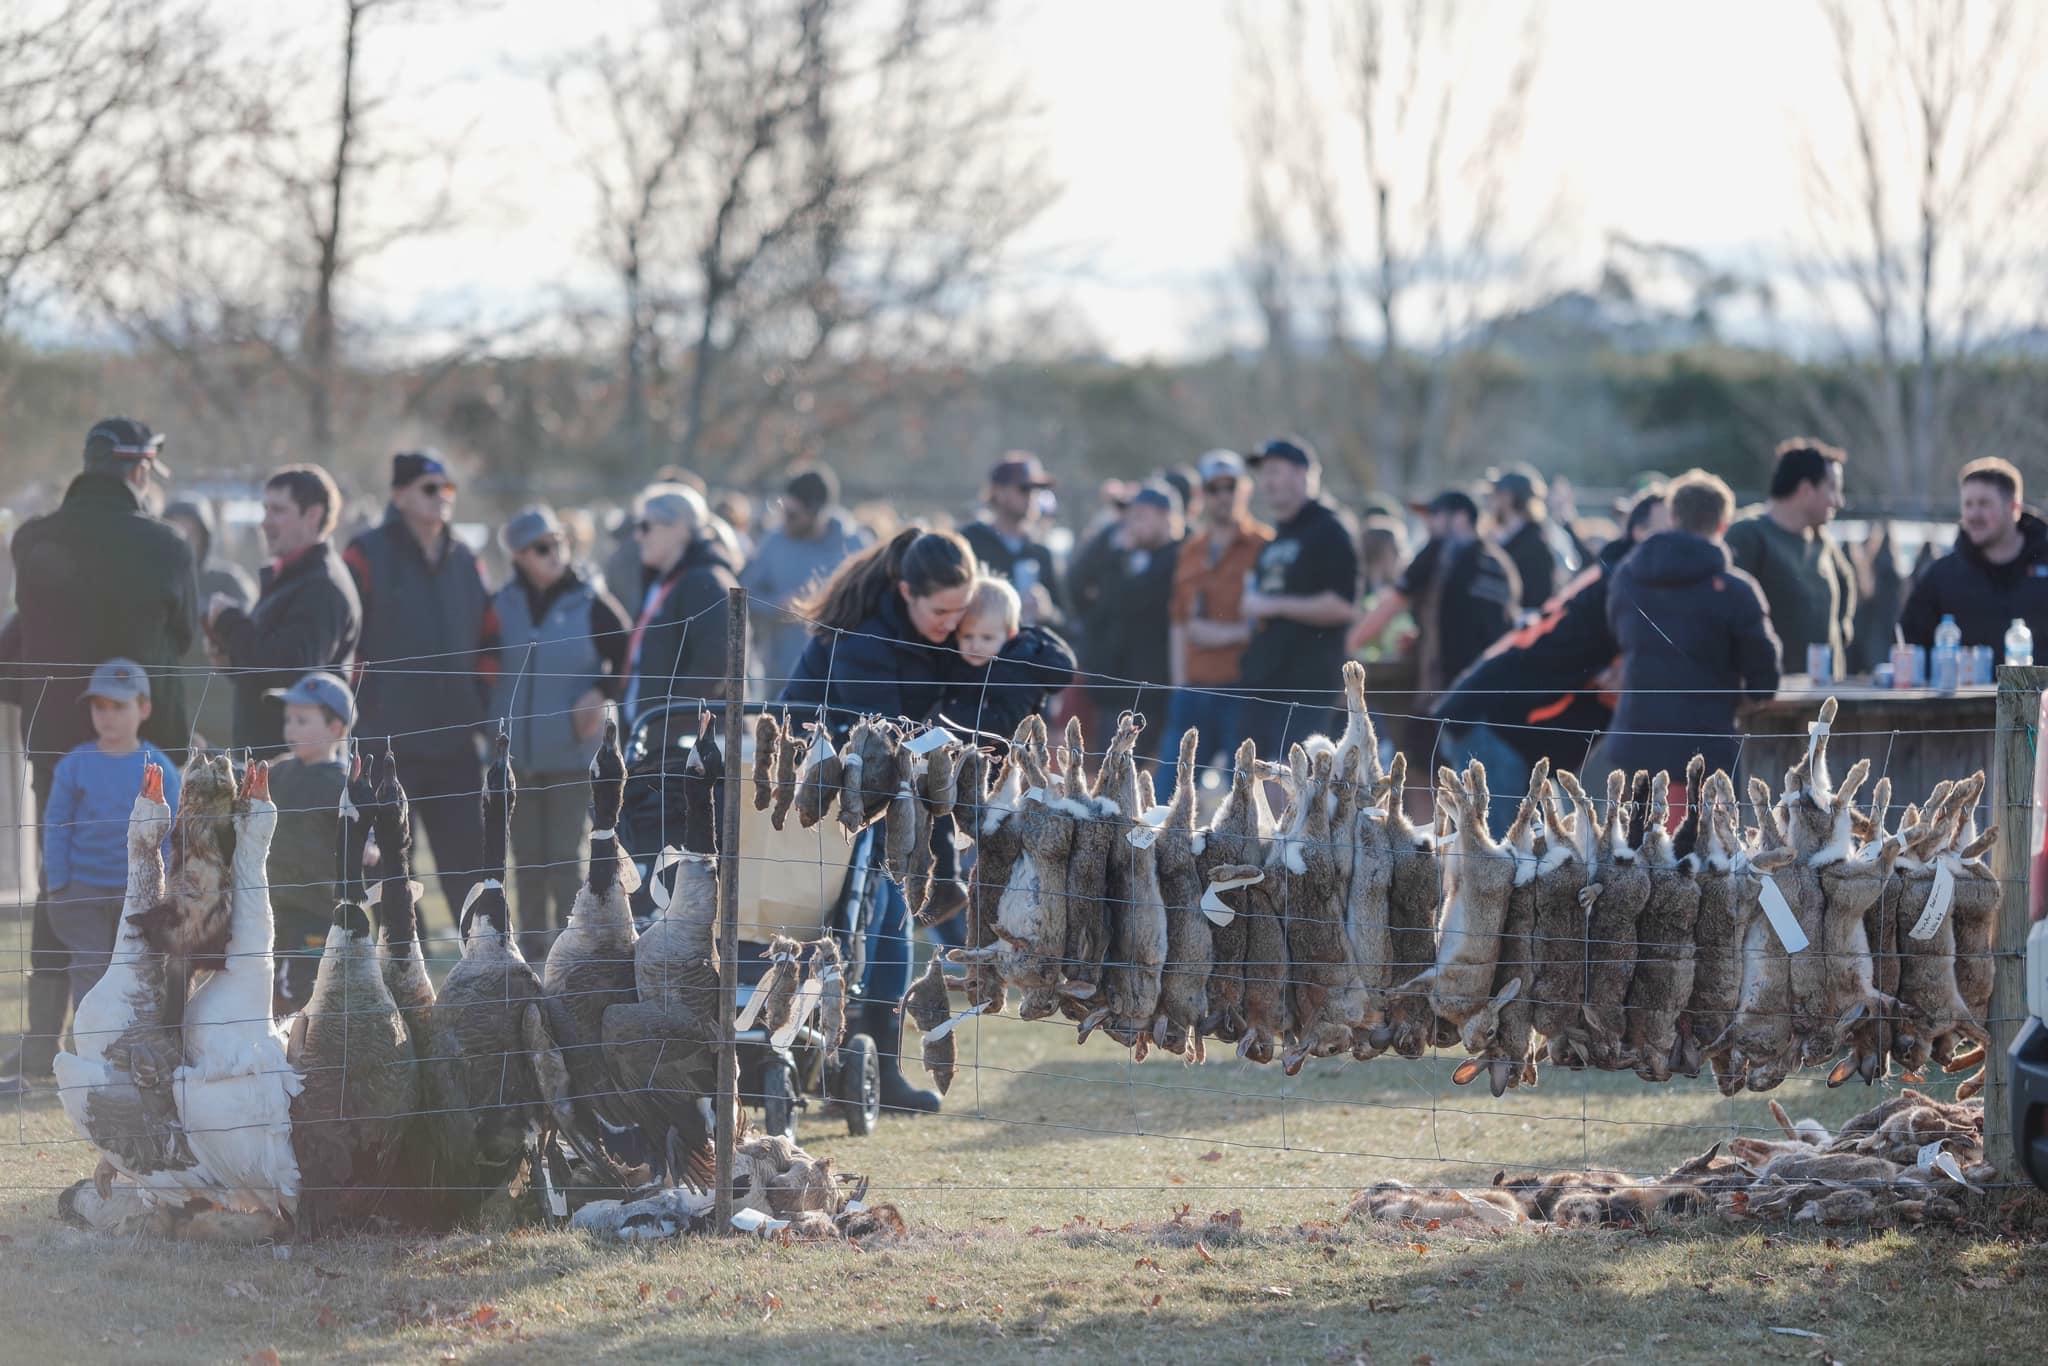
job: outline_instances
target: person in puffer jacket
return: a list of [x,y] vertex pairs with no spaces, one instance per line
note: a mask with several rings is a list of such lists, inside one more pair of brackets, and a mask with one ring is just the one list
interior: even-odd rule
[[[1675,480],[1667,492],[1674,529],[1650,537],[1617,566],[1608,596],[1608,620],[1623,657],[1623,690],[1604,753],[1607,765],[1628,770],[1667,771],[1679,780],[1695,751],[1703,756],[1709,769],[1734,770],[1738,749],[1735,720],[1739,703],[1770,699],[1778,686],[1780,649],[1756,581],[1732,566],[1723,540],[1735,503],[1726,483],[1698,469]],[[1673,810],[1683,809],[1682,793],[1674,785]]]
[[1999,651],[2012,619],[2024,619],[2035,640],[2037,658],[2048,647],[2048,524],[2023,506],[2023,479],[2014,465],[1994,457],[1973,462],[1962,471],[1960,524],[1954,550],[1935,561],[1915,583],[1900,616],[1900,630],[1906,642],[1930,648],[1942,616],[1953,616],[1961,630],[1963,646],[1987,646]]

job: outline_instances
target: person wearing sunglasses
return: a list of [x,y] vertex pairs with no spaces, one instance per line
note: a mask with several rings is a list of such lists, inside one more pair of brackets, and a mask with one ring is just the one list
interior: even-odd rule
[[723,696],[726,653],[725,607],[727,591],[739,585],[734,557],[713,528],[713,517],[703,496],[685,484],[654,484],[636,499],[633,527],[647,579],[628,643],[627,676],[623,705],[628,728],[650,706],[669,699],[715,699]]
[[452,923],[479,873],[483,854],[476,804],[483,773],[481,751],[488,700],[499,664],[497,615],[475,554],[451,531],[457,484],[437,451],[401,452],[393,457],[390,500],[383,523],[356,537],[344,553],[362,608],[357,734],[370,744],[389,736],[416,825],[425,827]]
[[[189,742],[188,691],[178,664],[196,638],[198,613],[195,559],[184,538],[147,509],[152,480],[168,478],[163,436],[131,417],[96,422],[85,440],[82,471],[70,484],[58,509],[24,524],[11,543],[18,617],[10,633],[10,660],[20,692],[22,739],[29,754],[38,823],[50,797],[58,759],[97,736],[84,694],[96,664],[117,657],[135,661],[146,671],[153,705],[139,735],[177,760]],[[69,958],[39,895],[32,926],[26,1038],[10,1057],[0,1061],[0,1093],[14,1093],[30,1082],[48,1077],[69,998]]]
[[620,605],[603,586],[587,581],[571,563],[564,525],[551,508],[540,504],[520,511],[499,532],[499,542],[510,558],[513,574],[493,598],[500,627],[502,666],[493,686],[489,718],[508,733],[519,794],[511,822],[521,948],[529,962],[542,962],[555,933],[565,925],[582,873],[588,810],[588,771],[602,732],[606,702],[617,700],[623,688],[630,623]]
[[1197,763],[1227,768],[1239,740],[1237,687],[1250,630],[1239,609],[1246,581],[1274,532],[1248,512],[1252,487],[1245,461],[1237,452],[1221,448],[1203,455],[1199,462],[1201,522],[1179,549],[1170,608],[1172,693],[1160,754],[1177,755],[1182,736],[1191,728],[1200,734]]

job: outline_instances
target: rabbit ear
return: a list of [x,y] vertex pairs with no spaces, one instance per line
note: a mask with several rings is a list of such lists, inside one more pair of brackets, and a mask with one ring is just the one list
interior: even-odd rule
[[1844,811],[1852,809],[1855,796],[1868,779],[1871,769],[1870,759],[1857,760],[1830,798],[1830,810],[1838,815]]

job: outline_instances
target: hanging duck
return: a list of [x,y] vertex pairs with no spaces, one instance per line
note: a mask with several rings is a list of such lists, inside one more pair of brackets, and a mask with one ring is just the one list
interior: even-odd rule
[[291,1101],[304,1087],[303,1077],[287,1058],[284,1033],[271,1019],[274,919],[265,875],[278,810],[269,798],[267,765],[258,762],[247,770],[234,803],[230,923],[223,968],[192,991],[183,1016],[183,1063],[172,1082],[182,1127],[205,1175],[196,1193],[225,1208],[282,1221],[293,1217],[299,1196],[300,1174],[291,1139]]
[[711,1097],[716,1094],[717,1060],[715,1045],[727,1030],[719,1009],[719,949],[713,938],[717,913],[716,830],[713,814],[725,761],[707,726],[685,764],[684,852],[666,851],[652,878],[652,892],[659,913],[635,945],[633,967],[637,1000],[607,1007],[602,1018],[604,1053],[616,1091],[652,1147],[667,1180],[707,1191],[713,1178]]
[[407,1023],[385,982],[361,884],[366,820],[374,789],[357,756],[341,798],[336,900],[330,929],[306,1007],[288,1022],[287,1058],[305,1079],[291,1106],[291,1138],[303,1186],[296,1213],[299,1235],[314,1236],[335,1223],[359,1224],[381,1213],[405,1211],[409,1197],[396,1180],[409,1120],[419,1107],[414,1054]]
[[[435,1183],[448,1193],[456,1217],[474,1214],[490,1193],[516,1179],[523,1164],[540,1154],[549,1118],[544,1096],[571,1094],[568,1074],[545,1021],[541,980],[520,953],[503,884],[515,787],[506,745],[502,740],[485,778],[482,805],[486,879],[473,891],[460,916],[461,960],[450,969],[428,1018],[422,1078]],[[388,786],[380,781],[376,810],[380,832],[387,819],[403,826],[404,793],[394,777]]]

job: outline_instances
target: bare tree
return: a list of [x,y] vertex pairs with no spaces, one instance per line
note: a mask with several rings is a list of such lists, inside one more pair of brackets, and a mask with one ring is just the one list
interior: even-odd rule
[[[295,12],[302,25],[271,36],[262,61],[223,51],[211,65],[205,91],[164,113],[158,212],[122,242],[94,286],[107,316],[162,354],[226,431],[242,426],[249,456],[263,457],[280,433],[250,428],[252,394],[273,388],[292,397],[304,422],[289,444],[319,460],[332,459],[348,416],[350,347],[375,331],[387,345],[403,321],[378,316],[367,300],[351,292],[365,266],[395,247],[449,230],[459,219],[451,178],[460,132],[428,127],[372,58],[400,42],[429,8],[410,0],[327,0],[316,10]],[[477,345],[466,336],[408,362],[414,379],[408,407]]]
[[1827,334],[1848,362],[1852,385],[1840,398],[1807,389],[1809,413],[1836,440],[1879,448],[1889,493],[1904,496],[1965,455],[1963,430],[1980,440],[1998,430],[1983,410],[1981,385],[1963,406],[1964,370],[2015,329],[2038,321],[2044,276],[2038,229],[2048,208],[2048,91],[2040,80],[2044,56],[2039,9],[2023,0],[1883,0],[1879,4],[1821,0],[1834,54],[1833,80],[1841,98],[1842,134],[1810,136],[1806,161],[1808,237],[1798,248],[1798,275]]
[[[1323,413],[1338,438],[1371,453],[1353,462],[1359,476],[1387,487],[1405,487],[1453,452],[1454,391],[1464,358],[1485,344],[1489,321],[1530,294],[1536,250],[1551,221],[1522,202],[1519,228],[1509,221],[1523,131],[1541,50],[1541,11],[1532,7],[1513,39],[1504,71],[1477,73],[1474,54],[1501,52],[1498,9],[1454,0],[1363,0],[1355,5],[1312,5],[1293,0],[1284,7],[1239,3],[1235,22],[1240,54],[1240,133],[1247,157],[1252,241],[1246,279],[1267,323],[1269,346],[1294,343],[1272,335],[1275,320],[1298,325],[1297,294],[1312,297],[1328,371],[1342,402]],[[1360,407],[1361,379],[1371,408]]]
[[156,113],[191,81],[204,32],[187,9],[145,0],[65,0],[62,4],[8,6],[0,16],[0,332],[6,331],[88,271],[99,250],[146,201],[158,162]]
[[623,399],[621,424],[630,459],[645,464],[659,445],[690,466],[711,449],[732,457],[728,478],[758,478],[873,402],[883,373],[922,364],[960,345],[1013,237],[1047,202],[1047,184],[1017,136],[1026,111],[1017,90],[988,85],[976,55],[996,34],[994,8],[983,0],[661,0],[655,19],[626,43],[601,43],[563,64],[553,81],[563,120],[584,145],[596,193],[596,246],[621,289]]

